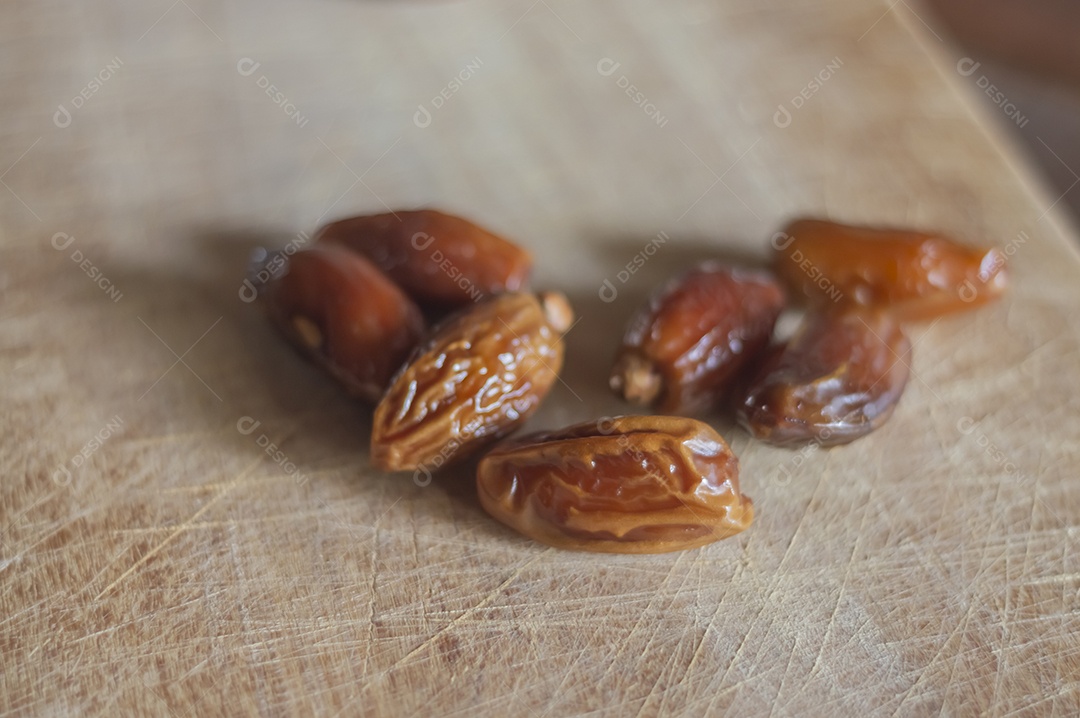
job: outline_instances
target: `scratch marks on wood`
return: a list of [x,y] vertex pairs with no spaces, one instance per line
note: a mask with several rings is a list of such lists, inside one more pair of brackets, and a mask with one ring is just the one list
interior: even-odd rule
[[[790,670],[793,658],[798,652],[798,646],[799,638],[797,634],[793,639],[793,643],[788,653],[788,657],[786,665],[770,709],[769,718],[774,714],[777,707],[780,703],[780,699],[784,694],[784,690]],[[785,707],[791,702],[786,701]],[[820,650],[818,655],[820,658]]]
[[506,579],[480,599],[480,601],[452,620],[442,628],[395,662],[385,673],[388,673],[407,663],[414,656],[482,609],[497,597],[506,587],[510,585],[529,567],[542,558],[551,554],[555,549],[548,548],[522,564],[516,569]]
[[264,524],[272,524],[284,522],[292,522],[319,516],[323,513],[317,510],[304,511],[273,516],[249,517],[225,520],[207,521],[193,521],[189,520],[177,525],[154,526],[118,529],[112,532],[116,535],[129,535],[152,534],[170,531],[187,531],[217,529],[228,529],[240,527],[257,527]]
[[381,521],[386,512],[383,512],[376,520],[372,528],[372,545],[370,557],[371,579],[369,590],[368,639],[365,649],[363,660],[363,672],[366,674],[375,642],[375,630],[377,595],[377,584],[379,568],[378,564],[379,532]]
[[[668,663],[659,671],[635,718],[640,718],[641,713],[649,703],[652,697],[668,672],[673,670],[678,653],[676,649],[669,652]],[[663,581],[658,592],[662,595],[669,595],[667,588],[676,570],[687,557],[688,552],[682,552],[671,564],[668,574]],[[653,622],[653,630],[641,654],[647,657],[653,655],[652,647],[664,626],[665,622],[662,618]],[[671,599],[668,606],[663,612],[664,617],[668,615],[674,610],[676,599],[685,586],[689,575],[689,571],[685,571],[679,586],[674,593],[670,593]],[[658,714],[663,714],[663,701],[657,710]]]
[[237,483],[252,473],[262,462],[261,456],[253,460],[235,479],[220,490],[213,498],[208,501],[159,543],[136,561],[116,579],[98,593],[94,600],[100,600],[169,544],[178,536],[185,531],[203,515],[222,500]]
[[1074,581],[1080,581],[1080,573],[1071,573],[1045,577],[1028,581],[1023,585],[1030,586],[1036,586],[1058,584],[1063,584]]
[[815,677],[821,658],[830,639],[833,628],[852,574],[860,546],[866,534],[867,519],[874,501],[874,487],[871,486],[869,494],[866,498],[859,527],[853,547],[847,561],[841,583],[833,609],[828,620],[824,634],[816,656],[809,672],[808,679]]

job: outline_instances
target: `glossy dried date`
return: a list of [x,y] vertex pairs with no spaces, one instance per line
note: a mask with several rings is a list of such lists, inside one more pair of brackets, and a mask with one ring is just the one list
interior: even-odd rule
[[629,324],[609,379],[610,387],[627,400],[642,405],[655,405],[662,412],[688,414],[704,410],[726,394],[733,379],[743,367],[767,345],[784,302],[783,291],[773,277],[765,272],[733,268],[710,262],[701,265],[676,278],[654,295]]
[[419,341],[424,329],[424,321],[418,307],[372,263],[345,248],[323,244],[288,255],[277,253],[264,257],[253,263],[251,281],[272,322],[291,343],[344,384],[350,393],[372,402],[377,401],[393,375]]
[[315,240],[325,243],[339,243],[367,257],[417,301],[426,306],[438,309],[452,309],[480,301],[492,295],[523,290],[527,284],[532,265],[531,255],[524,249],[463,218],[433,210],[416,210],[350,218],[330,223],[316,232]]
[[518,427],[536,410],[556,379],[562,365],[564,349],[561,335],[572,322],[572,311],[564,295],[553,293],[542,294],[513,293],[500,295],[448,318],[417,350],[395,378],[375,411],[370,453],[376,466],[388,471],[423,469],[430,471],[460,460]]
[[504,524],[537,541],[562,548],[611,553],[658,553],[698,547],[741,532],[750,525],[753,515],[752,501],[739,492],[738,462],[723,439],[710,427],[693,419],[667,416],[626,416],[575,425],[558,431],[538,433],[498,445],[480,461],[476,477],[481,502],[486,511]]
[[739,421],[759,439],[778,445],[798,445],[814,442],[824,445],[847,443],[881,426],[891,415],[907,383],[911,358],[911,344],[894,318],[885,311],[851,310],[810,315],[784,347],[775,349],[749,388],[739,410]]
[[905,230],[852,226],[821,220],[804,219],[793,222],[773,238],[775,269],[796,294],[817,305],[831,307],[847,304],[890,308],[901,321],[933,318],[947,313],[972,309],[1000,297],[1008,287],[1004,253],[997,249],[980,249],[963,246],[942,235]]

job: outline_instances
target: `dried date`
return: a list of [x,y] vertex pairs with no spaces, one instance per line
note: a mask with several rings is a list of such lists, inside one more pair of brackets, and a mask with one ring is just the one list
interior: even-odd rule
[[287,255],[276,253],[260,260],[253,268],[254,285],[271,321],[293,345],[336,378],[353,394],[371,402],[377,401],[393,375],[419,341],[424,329],[424,321],[418,307],[375,266],[362,257],[344,248],[332,245],[321,245]]
[[822,220],[803,219],[791,223],[773,239],[775,269],[796,294],[819,306],[833,307],[845,304],[888,308],[902,321],[934,318],[947,313],[972,309],[997,299],[1005,292],[1008,283],[1004,254],[999,250],[966,247],[943,235],[906,230],[853,226]]
[[423,343],[397,375],[376,409],[370,451],[374,465],[389,471],[436,468],[455,463],[518,427],[536,410],[557,378],[562,365],[564,349],[561,335],[572,322],[572,311],[565,297],[557,293],[542,294],[513,293],[500,295],[450,317]]
[[753,519],[752,501],[739,492],[738,462],[726,443],[712,428],[694,419],[666,416],[626,416],[575,425],[558,431],[539,433],[502,443],[486,455],[477,466],[477,486],[482,505],[494,518],[535,540],[561,548],[614,553],[658,553],[698,547],[743,531]]
[[868,433],[884,424],[892,414],[908,380],[912,346],[894,317],[885,311],[849,310],[809,315],[786,345],[774,350],[749,388],[738,412],[740,421],[756,438],[778,445],[799,445],[813,442],[823,445],[847,443]]
[[429,209],[353,217],[328,224],[316,232],[315,240],[324,243],[339,243],[363,255],[373,262],[420,304],[433,309],[452,309],[480,301],[492,295],[523,290],[527,285],[532,265],[531,255],[524,249],[463,218]]
[[741,369],[767,345],[784,302],[783,291],[773,277],[765,272],[732,268],[716,263],[705,263],[677,278],[657,292],[629,324],[610,376],[610,387],[627,400],[642,405],[655,405],[662,412],[689,414],[704,410],[726,394]]

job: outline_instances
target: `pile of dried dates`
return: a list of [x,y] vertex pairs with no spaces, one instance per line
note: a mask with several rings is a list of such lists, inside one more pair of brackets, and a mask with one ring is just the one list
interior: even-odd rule
[[[1008,284],[1003,253],[966,247],[938,234],[849,226],[822,220],[796,220],[772,238],[772,272],[708,262],[692,268],[659,289],[631,320],[615,359],[609,386],[626,400],[661,413],[607,418],[503,441],[535,412],[557,379],[563,363],[563,335],[573,323],[573,311],[564,294],[527,290],[533,260],[527,251],[465,219],[430,209],[342,219],[319,229],[310,248],[259,256],[249,272],[267,316],[290,342],[360,399],[375,404],[370,454],[373,464],[384,471],[412,471],[419,476],[479,455],[475,478],[481,504],[494,518],[538,541],[563,548],[615,553],[657,553],[701,546],[745,530],[753,519],[753,502],[739,491],[738,461],[720,434],[691,415],[728,410],[758,439],[781,446],[848,443],[883,425],[893,413],[909,377],[912,350],[902,324],[973,308],[1000,297]],[[774,339],[776,323],[791,298],[805,308],[800,327],[783,342]]]

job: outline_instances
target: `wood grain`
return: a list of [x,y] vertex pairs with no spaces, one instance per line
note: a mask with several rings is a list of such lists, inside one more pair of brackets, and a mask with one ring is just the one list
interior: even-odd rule
[[[1073,487],[1080,446],[1080,283],[1075,237],[1056,205],[973,99],[977,90],[904,4],[709,1],[392,3],[325,0],[313,3],[194,0],[94,3],[53,0],[0,8],[0,181],[0,519],[0,708],[5,714],[162,715],[822,715],[1075,715],[1080,709],[1079,493]],[[530,426],[549,427],[625,411],[602,384],[622,324],[657,281],[705,256],[763,257],[769,235],[797,213],[936,228],[1011,249],[1016,289],[1000,306],[916,329],[914,381],[885,429],[851,446],[804,454],[765,447],[717,421],[743,463],[743,484],[759,512],[753,528],[738,537],[694,552],[654,556],[586,556],[536,546],[485,517],[465,476],[445,476],[426,488],[367,468],[368,413],[285,347],[238,292],[246,255],[255,244],[281,246],[331,217],[422,204],[465,213],[530,246],[538,259],[537,285],[568,291],[582,319],[570,334],[565,380]],[[655,249],[637,273],[618,274],[650,245]],[[599,299],[605,279],[619,290],[614,302]],[[791,102],[832,64],[805,102]],[[783,103],[791,124],[773,122]]]

